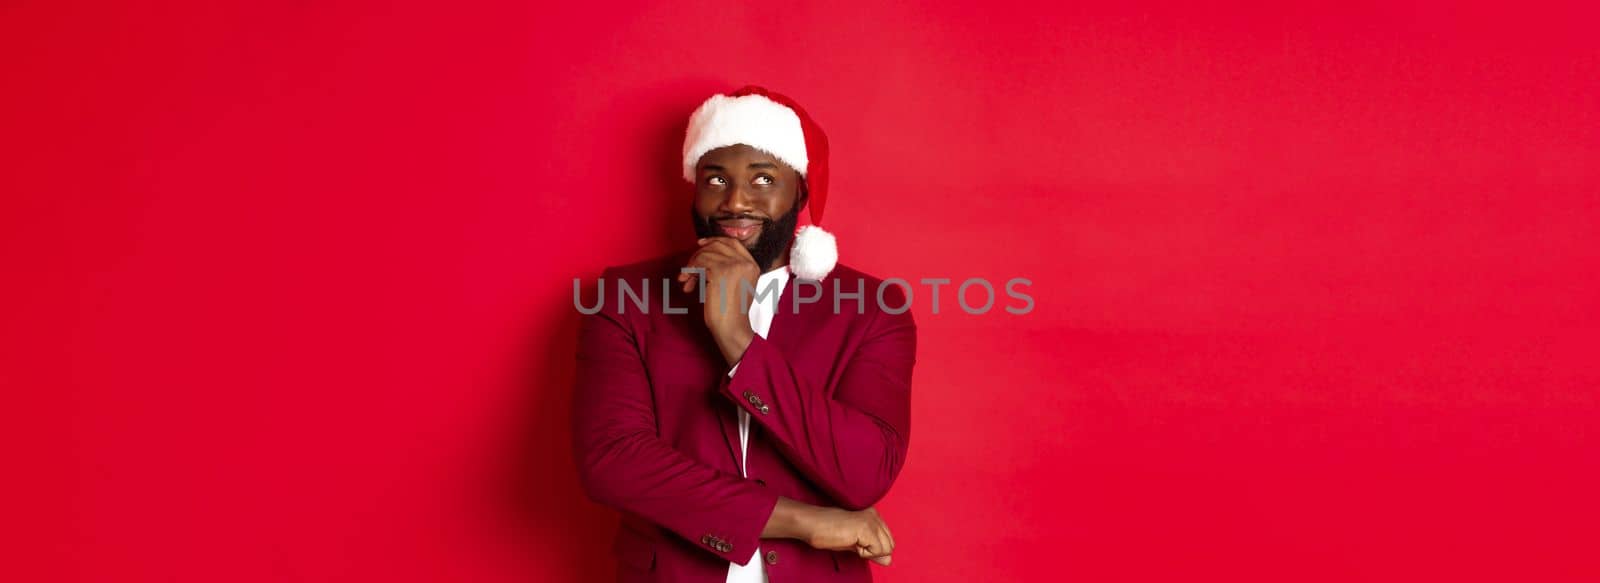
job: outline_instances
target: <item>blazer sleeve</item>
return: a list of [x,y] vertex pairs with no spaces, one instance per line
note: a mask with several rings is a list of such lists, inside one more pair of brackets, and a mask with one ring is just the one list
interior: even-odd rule
[[694,460],[658,438],[651,389],[636,341],[624,318],[602,311],[584,318],[580,328],[576,388],[572,406],[572,442],[580,481],[587,495],[595,502],[639,516],[677,534],[718,557],[743,565],[753,556],[761,534],[779,498],[766,487]]
[[823,387],[796,373],[793,364],[779,348],[756,335],[731,376],[721,382],[720,392],[746,410],[775,440],[779,452],[845,509],[862,510],[882,500],[904,464],[909,440],[911,379],[916,347],[916,326],[909,311],[895,315],[878,312],[858,350],[849,360],[831,397]]

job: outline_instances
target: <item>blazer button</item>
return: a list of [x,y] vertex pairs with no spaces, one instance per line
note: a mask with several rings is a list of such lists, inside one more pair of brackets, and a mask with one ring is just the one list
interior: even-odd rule
[[770,410],[769,407],[763,404],[764,405],[760,405],[758,411],[764,415],[768,414]]
[[768,564],[774,565],[778,563],[778,555],[776,551],[768,551],[765,556],[765,559]]
[[709,535],[705,535],[700,539],[702,543],[708,546],[714,546],[712,542],[712,537]]

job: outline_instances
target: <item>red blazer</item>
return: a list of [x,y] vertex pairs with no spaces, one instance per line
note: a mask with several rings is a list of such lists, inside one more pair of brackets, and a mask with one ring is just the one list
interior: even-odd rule
[[[730,561],[746,565],[759,543],[771,581],[871,581],[867,562],[852,553],[815,550],[798,540],[758,539],[780,495],[812,504],[864,510],[883,498],[905,462],[910,426],[910,393],[916,334],[910,310],[895,315],[881,309],[876,296],[880,281],[841,264],[818,285],[790,279],[781,297],[767,338],[755,337],[732,377],[705,324],[696,292],[684,294],[674,278],[689,256],[685,253],[604,271],[602,311],[583,318],[578,345],[578,373],[573,405],[573,448],[582,484],[590,499],[622,511],[621,526],[612,547],[619,561],[619,581],[724,582]],[[746,479],[741,477],[736,406],[751,413]],[[634,291],[648,285],[646,314],[631,299],[619,307],[617,281],[625,280]],[[890,285],[884,293],[884,304],[892,309],[907,305],[901,287]],[[834,315],[835,280],[839,281],[840,314]],[[796,306],[798,292],[819,300]]]

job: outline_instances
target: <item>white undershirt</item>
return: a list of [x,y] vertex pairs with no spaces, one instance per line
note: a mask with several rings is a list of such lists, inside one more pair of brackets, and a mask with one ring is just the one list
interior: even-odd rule
[[[780,298],[788,280],[789,271],[786,266],[762,274],[758,279],[748,315],[753,333],[763,338],[767,337]],[[745,567],[731,561],[726,583],[765,583],[767,579],[759,545]],[[741,472],[744,477],[749,478],[746,466],[750,416],[743,408],[735,405],[738,415],[740,436]],[[738,368],[737,362],[729,373],[730,378]]]

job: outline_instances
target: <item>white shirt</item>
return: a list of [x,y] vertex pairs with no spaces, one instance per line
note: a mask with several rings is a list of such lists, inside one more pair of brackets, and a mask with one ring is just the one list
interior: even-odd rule
[[[759,276],[748,314],[753,333],[763,338],[767,337],[780,298],[789,278],[789,270],[784,266],[765,273]],[[743,567],[731,561],[726,583],[765,583],[767,580],[759,544],[750,561]],[[746,466],[746,454],[748,443],[750,416],[743,408],[734,405],[738,412],[740,443],[740,466],[743,477],[749,478]],[[728,374],[732,377],[738,366],[737,362]]]

